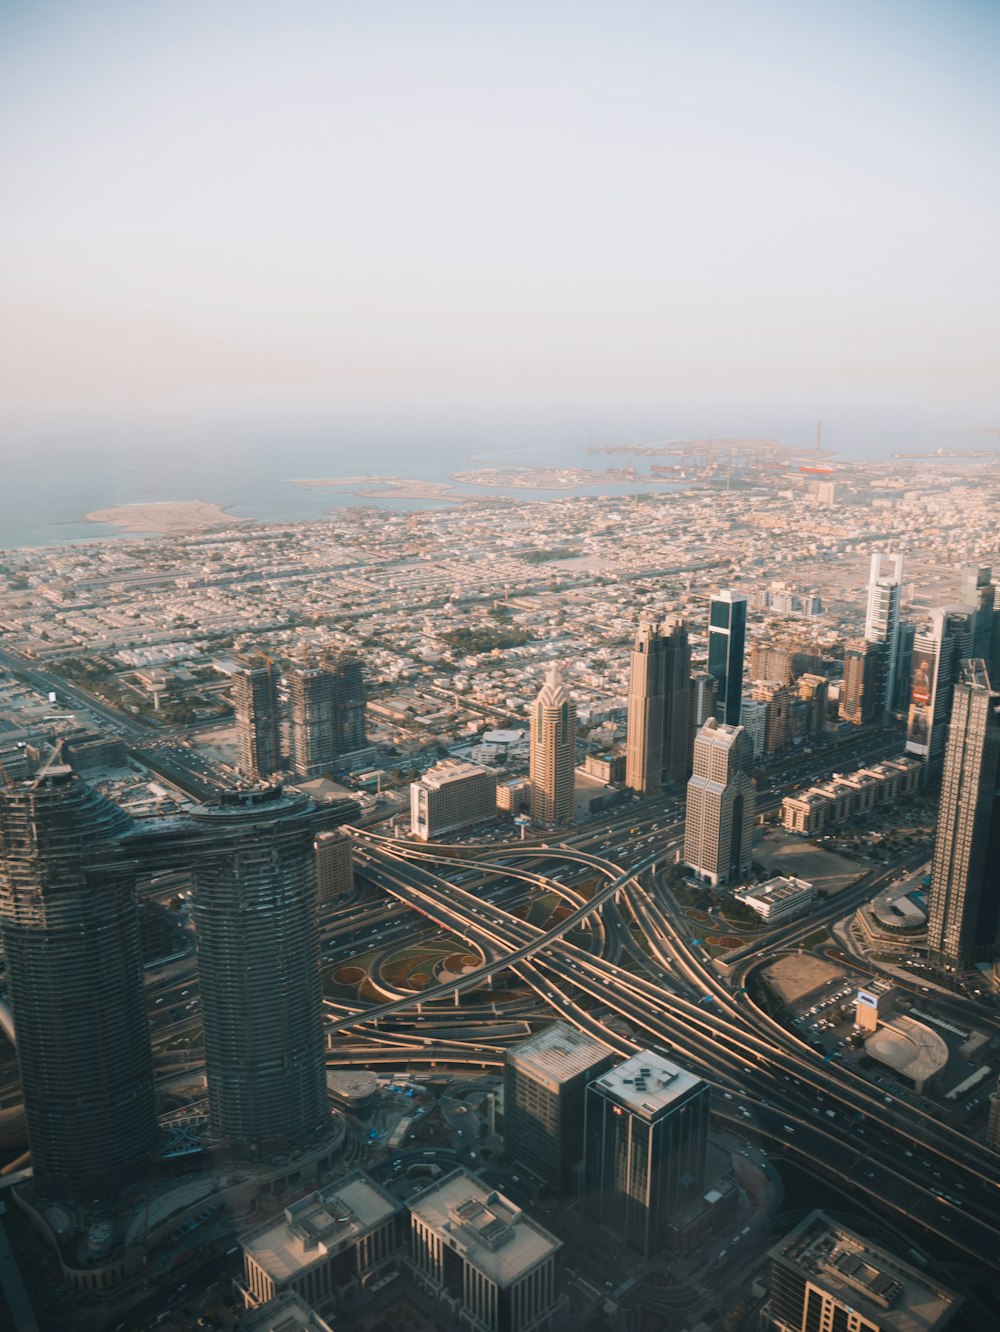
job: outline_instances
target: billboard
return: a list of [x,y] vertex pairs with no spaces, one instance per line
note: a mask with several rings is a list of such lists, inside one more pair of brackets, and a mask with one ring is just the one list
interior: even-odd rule
[[859,989],[857,993],[857,1003],[878,1009],[878,1001],[877,997],[868,992]]
[[928,753],[933,710],[933,700],[937,669],[938,647],[934,646],[914,650],[909,704],[907,717],[906,752],[925,757]]

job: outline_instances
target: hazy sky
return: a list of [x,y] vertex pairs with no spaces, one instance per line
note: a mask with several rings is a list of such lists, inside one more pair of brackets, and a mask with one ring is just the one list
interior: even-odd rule
[[360,390],[380,396],[424,384],[436,393],[711,397],[716,393],[823,403],[904,400],[964,426],[1000,424],[998,330],[1000,323],[1000,3],[968,0],[574,0],[404,0],[121,0],[0,0],[0,275],[3,316],[0,392],[12,412],[241,399],[305,401]]

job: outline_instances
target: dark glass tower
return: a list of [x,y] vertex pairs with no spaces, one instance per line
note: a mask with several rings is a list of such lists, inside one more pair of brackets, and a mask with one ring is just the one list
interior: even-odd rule
[[256,1159],[305,1145],[320,1136],[330,1122],[325,1080],[314,837],[323,825],[317,807],[304,797],[287,795],[279,786],[223,794],[219,805],[202,807],[191,817],[203,834],[194,868],[195,914],[211,1125],[234,1154]]
[[157,1125],[149,1034],[144,1001],[133,865],[121,846],[133,826],[127,814],[83,782],[71,768],[55,764],[36,779],[0,788],[0,916],[35,1185],[43,1196],[81,1201],[108,1198],[140,1170],[156,1143]]
[[711,597],[709,612],[708,670],[717,680],[716,720],[735,726],[740,724],[747,616],[747,601],[745,596],[723,589]]

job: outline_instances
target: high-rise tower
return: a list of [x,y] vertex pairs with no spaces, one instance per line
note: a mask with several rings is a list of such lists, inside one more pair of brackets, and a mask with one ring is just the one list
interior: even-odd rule
[[974,614],[972,657],[984,660],[993,678],[1000,679],[1000,662],[997,658],[996,649],[1000,640],[1000,614],[996,605],[996,588],[992,581],[992,570],[988,567],[964,569],[961,580],[960,601],[963,608],[971,610]]
[[0,918],[35,1185],[43,1196],[82,1200],[110,1196],[139,1172],[156,1143],[157,1125],[150,1044],[143,989],[133,865],[122,845],[133,827],[125,812],[88,786],[67,766],[52,763],[37,779],[0,787]]
[[334,676],[325,667],[316,664],[296,663],[288,672],[291,715],[291,758],[293,770],[298,777],[308,779],[322,776],[333,769],[336,752],[336,692]]
[[659,629],[650,620],[641,622],[634,642],[630,667],[626,764],[626,784],[636,793],[647,795],[658,793],[664,781],[679,784],[686,780],[690,678],[690,652],[686,624],[680,616],[670,616]]
[[879,703],[879,673],[882,661],[882,650],[879,645],[860,639],[847,644],[845,648],[844,673],[839,708],[840,718],[856,725],[869,724],[877,718]]
[[731,727],[710,718],[696,736],[693,763],[693,775],[688,783],[684,835],[684,861],[701,877],[714,884],[737,881],[750,872],[752,854],[752,832],[755,815],[755,788],[750,772],[752,764],[752,744],[742,727]]
[[744,664],[747,612],[747,597],[724,588],[711,597],[709,611],[708,670],[717,680],[716,718],[733,727],[739,724]]
[[968,968],[979,960],[991,960],[996,956],[1000,921],[1000,693],[993,688],[983,660],[968,661],[954,690],[949,737],[945,755],[933,860],[928,915],[928,954],[931,962],[949,970]]
[[210,1115],[213,1128],[235,1154],[257,1159],[304,1144],[321,1134],[329,1122],[325,1077],[314,837],[324,825],[318,808],[304,797],[285,794],[280,785],[222,794],[219,805],[202,807],[191,816],[203,835],[194,868],[194,895]]
[[530,788],[530,810],[532,818],[544,822],[569,823],[573,820],[576,731],[576,710],[558,668],[549,667],[545,682],[532,709],[529,776]]
[[932,609],[930,628],[914,636],[913,665],[907,718],[906,751],[923,759],[928,775],[939,773],[943,759],[951,712],[954,680],[958,677],[962,662],[971,657],[973,637],[972,613],[959,607],[946,607]]
[[239,751],[239,770],[249,781],[259,781],[279,771],[282,767],[277,687],[277,669],[270,660],[262,657],[258,659],[241,659],[233,678],[233,696]]
[[[899,644],[900,602],[903,572],[903,555],[898,553],[885,556],[874,552],[871,557],[864,638],[869,642],[878,645],[879,661],[877,674],[875,719],[881,722],[887,721],[891,713]],[[883,573],[883,559],[889,559],[889,573]]]

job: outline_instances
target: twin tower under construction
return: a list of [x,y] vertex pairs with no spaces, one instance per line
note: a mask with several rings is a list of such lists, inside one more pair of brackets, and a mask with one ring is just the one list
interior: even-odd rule
[[318,833],[355,818],[359,806],[349,799],[322,805],[274,785],[224,793],[218,803],[175,818],[138,821],[86,784],[69,766],[52,762],[37,778],[0,786],[0,920],[35,1187],[42,1198],[87,1201],[110,1198],[155,1157],[159,1140],[152,1051],[143,988],[136,896],[136,877],[166,869],[185,868],[192,875],[210,1121],[214,1141],[232,1156],[256,1161],[314,1143],[330,1126],[325,1075],[314,840]]

